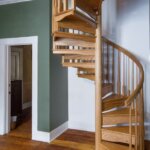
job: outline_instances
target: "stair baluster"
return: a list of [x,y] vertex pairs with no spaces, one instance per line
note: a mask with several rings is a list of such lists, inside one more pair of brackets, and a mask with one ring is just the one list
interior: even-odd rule
[[[78,1],[80,0],[53,0],[53,53],[62,55],[62,65],[65,67],[72,67],[77,68],[77,73],[78,77],[91,80],[95,82],[96,92],[96,114],[95,112],[96,120],[95,150],[144,150],[144,110],[143,91],[144,73],[142,65],[135,56],[125,49],[111,41],[101,36],[101,16],[97,12],[96,8],[100,5],[101,7],[101,1],[93,1],[92,4],[96,3],[95,7],[90,10],[91,5],[88,7],[91,1],[86,1],[87,10],[82,3],[86,0]],[[81,9],[85,14],[79,12],[77,8]],[[98,18],[98,20],[94,20],[94,18]],[[107,128],[108,125],[112,127]],[[126,144],[128,145],[121,145]]]

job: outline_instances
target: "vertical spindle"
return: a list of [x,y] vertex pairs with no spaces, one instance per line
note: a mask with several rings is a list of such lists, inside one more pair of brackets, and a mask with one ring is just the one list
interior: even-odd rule
[[115,69],[114,71],[115,67],[115,51],[114,53],[115,50],[113,46],[112,49],[112,78],[113,90],[115,93]]
[[76,9],[76,0],[72,0],[72,6],[75,11]]
[[109,65],[109,46],[107,42],[107,68],[106,66],[107,70],[107,83],[109,83],[109,76],[110,72]]
[[67,11],[68,7],[68,0],[64,0],[63,3],[63,10],[66,11]]
[[120,77],[121,65],[120,64],[121,56],[120,52],[118,50],[118,79],[117,83],[118,81],[117,85],[117,89],[119,96],[121,93],[120,87],[121,85]]
[[132,106],[130,106],[129,111],[129,136],[130,134],[129,141],[129,150],[132,150]]

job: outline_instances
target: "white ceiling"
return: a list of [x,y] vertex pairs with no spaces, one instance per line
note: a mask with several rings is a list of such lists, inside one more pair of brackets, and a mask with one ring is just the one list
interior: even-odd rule
[[27,1],[32,1],[30,0],[0,0],[0,5],[4,5],[14,3],[24,2]]

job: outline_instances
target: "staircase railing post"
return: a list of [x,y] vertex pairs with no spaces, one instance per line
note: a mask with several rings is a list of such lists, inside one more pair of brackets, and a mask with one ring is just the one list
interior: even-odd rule
[[95,47],[96,45],[95,60],[95,80],[96,96],[95,108],[96,110],[96,119],[95,117],[96,122],[95,143],[95,150],[99,150],[101,149],[100,144],[102,140],[102,130],[101,132],[102,126],[102,50],[101,33],[102,35],[101,30],[101,14],[98,14],[97,18],[97,22],[96,37],[96,43]]
[[71,1],[73,2],[72,5],[74,10],[76,10],[76,0]]

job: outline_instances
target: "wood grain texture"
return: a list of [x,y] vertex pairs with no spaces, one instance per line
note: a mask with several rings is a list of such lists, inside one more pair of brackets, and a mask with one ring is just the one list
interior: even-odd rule
[[[144,74],[142,66],[136,57],[132,53],[109,40],[101,36],[101,1],[93,0],[86,1],[72,0],[74,7],[71,9],[66,10],[66,1],[64,1],[64,9],[62,12],[61,10],[54,16],[55,20],[59,25],[59,29],[53,32],[54,42],[53,53],[62,55],[62,65],[65,67],[71,67],[80,68],[77,73],[78,77],[89,79],[95,81],[95,99],[96,97],[95,106],[95,126],[96,130],[95,134],[95,150],[125,150],[127,149],[132,150],[132,144],[139,147],[135,150],[144,150],[143,142],[144,138],[144,132],[143,101],[143,94],[142,90],[143,84]],[[57,139],[51,144],[55,144],[63,146],[70,145],[74,148],[74,146],[78,149],[90,149],[94,148],[89,145],[82,144],[80,146],[73,142],[69,142],[67,141],[63,142]],[[138,81],[133,90],[131,92],[132,79],[131,70],[131,62],[134,62],[133,70],[137,69]],[[104,95],[113,93],[114,94],[107,98],[102,101],[103,97],[103,91],[107,91]],[[107,126],[113,125],[117,126],[115,131],[111,129],[106,129],[103,125]],[[127,124],[126,130],[119,130],[123,128],[118,126],[125,123]],[[137,136],[137,133],[133,132],[138,124],[139,128],[139,136]],[[59,10],[61,7],[62,0],[55,0],[60,4],[57,6]],[[76,6],[80,8],[84,13],[78,13],[76,7]],[[95,54],[90,55],[89,50],[90,50],[95,50]],[[111,84],[111,86],[104,87],[103,83]],[[143,108],[137,112],[139,105]],[[139,103],[136,109],[134,103]],[[119,143],[128,144],[126,145],[120,145]],[[92,17],[86,16],[85,16],[86,13]],[[112,112],[102,112],[103,111],[114,111]],[[117,109],[117,112],[111,109]],[[86,53],[85,54],[84,50],[88,50]],[[132,129],[133,122],[135,124]],[[111,142],[104,142],[104,140]],[[113,56],[117,53],[116,57]],[[95,19],[90,19],[93,17]],[[138,141],[137,137],[140,139]],[[118,144],[112,142],[117,142]],[[94,26],[97,25],[97,28]],[[138,97],[138,99],[134,98]]]
[[31,102],[32,98],[32,45],[26,45],[28,46],[23,46],[23,97],[24,103],[29,102]]
[[10,136],[0,136],[0,150],[94,150],[94,133],[81,131],[71,130],[69,130],[67,131],[55,140],[50,144],[46,143],[38,142],[23,138],[14,137]]
[[31,108],[29,108],[24,110],[23,109],[22,115],[18,117],[17,126],[14,130],[10,130],[12,131],[7,135],[9,136],[19,138],[31,139],[32,135],[31,134],[32,131],[31,130],[32,126],[31,128],[32,124],[31,119]]
[[145,141],[145,150],[150,150],[150,141],[146,140]]
[[[54,142],[50,144],[39,142],[33,141],[29,139],[23,138],[14,137],[10,136],[0,136],[0,150],[80,150],[91,150],[94,146],[95,138],[95,134],[91,132],[80,131],[74,130],[68,130],[54,141]],[[115,145],[115,148],[118,146],[115,144],[110,145],[112,144],[111,143],[105,142],[103,146],[103,147],[108,146],[112,146],[110,147],[114,148]],[[145,150],[150,150],[150,141],[145,141]],[[125,149],[124,146],[120,146],[118,145],[119,148],[121,147]],[[84,146],[88,149],[83,149],[85,148],[82,146]],[[115,150],[117,150],[117,149],[113,149]],[[112,148],[111,150],[113,150]],[[120,150],[122,149],[118,149]]]

